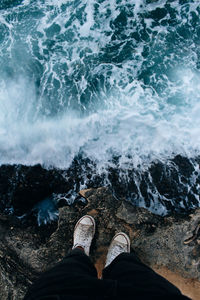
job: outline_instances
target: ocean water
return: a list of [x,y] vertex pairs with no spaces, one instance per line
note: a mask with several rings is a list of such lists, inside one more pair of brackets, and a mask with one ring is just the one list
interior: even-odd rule
[[63,0],[0,0],[0,164],[19,164],[30,165],[41,164],[46,168],[58,168],[72,174],[78,163],[79,176],[74,180],[74,188],[69,197],[69,201],[73,201],[73,191],[90,186],[94,178],[94,184],[111,186],[115,194],[120,194],[135,205],[147,207],[153,212],[164,215],[171,211],[182,211],[199,206],[200,184],[199,174],[200,140],[200,2],[195,0]]

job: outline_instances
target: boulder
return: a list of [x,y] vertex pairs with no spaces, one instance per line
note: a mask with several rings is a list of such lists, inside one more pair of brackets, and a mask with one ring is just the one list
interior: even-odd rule
[[77,203],[72,206],[66,206],[59,209],[59,221],[45,226],[27,225],[23,224],[20,220],[13,216],[0,215],[0,292],[2,300],[18,300],[22,299],[29,285],[44,271],[54,266],[57,262],[61,261],[72,247],[72,239],[74,226],[80,217],[86,214],[92,215],[96,219],[97,228],[91,249],[91,259],[95,263],[99,276],[104,265],[108,246],[114,234],[118,231],[124,231],[130,236],[132,251],[135,251],[141,260],[174,283],[186,294],[193,299],[199,299],[200,295],[200,239],[199,235],[200,213],[200,209],[196,209],[189,216],[179,216],[161,217],[153,214],[143,208],[138,208],[125,201],[120,201],[116,199],[108,188],[100,187],[102,188],[84,190],[80,192],[80,196],[85,198],[87,203],[83,207],[83,204]]

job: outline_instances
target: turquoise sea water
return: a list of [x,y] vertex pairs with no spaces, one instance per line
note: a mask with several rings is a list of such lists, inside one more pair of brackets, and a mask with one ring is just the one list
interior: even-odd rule
[[[101,184],[112,185],[114,176],[118,176],[119,184],[130,187],[130,182],[134,181],[137,188],[137,196],[132,192],[126,197],[141,206],[147,205],[152,211],[162,214],[168,213],[164,202],[174,203],[166,192],[162,194],[152,181],[149,169],[155,163],[161,163],[170,175],[170,168],[176,169],[176,164],[170,160],[179,155],[189,160],[193,168],[186,182],[180,177],[176,183],[184,193],[176,206],[182,208],[186,207],[187,193],[192,192],[191,207],[199,205],[199,166],[198,159],[200,150],[200,2],[193,0],[81,0],[70,1],[66,0],[27,0],[21,1],[0,0],[0,164],[19,164],[32,165],[40,163],[46,168],[55,168],[68,169],[81,157],[85,163],[81,168],[83,175],[80,187],[87,187],[87,171],[102,178]],[[142,176],[147,171],[147,183],[146,191],[151,196],[148,205],[144,202],[144,193],[142,189]]]

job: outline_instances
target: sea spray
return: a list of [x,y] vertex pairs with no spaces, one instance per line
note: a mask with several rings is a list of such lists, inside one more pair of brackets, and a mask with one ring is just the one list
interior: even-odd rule
[[[92,185],[90,176],[102,184],[111,186],[117,195],[121,184],[124,197],[136,205],[148,207],[153,212],[165,214],[174,209],[181,210],[199,206],[199,167],[198,158],[200,150],[199,120],[200,106],[199,42],[200,34],[199,1],[164,0],[156,1],[56,1],[28,0],[15,2],[10,6],[7,1],[2,1],[0,16],[0,163],[32,165],[41,164],[46,168],[56,168],[65,169],[70,175],[75,161],[79,162],[82,180],[75,184],[69,197],[76,192],[77,187],[87,187]],[[188,182],[184,181],[176,157],[185,157],[191,166],[191,172],[183,176]],[[164,185],[162,174],[166,180],[171,181],[169,188],[176,184],[176,194],[158,187]],[[157,182],[152,175],[151,170],[156,165],[163,169]],[[177,172],[177,177],[171,175]]]

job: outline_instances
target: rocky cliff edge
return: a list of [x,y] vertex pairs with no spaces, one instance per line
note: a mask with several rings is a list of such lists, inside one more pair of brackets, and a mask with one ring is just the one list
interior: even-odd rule
[[97,224],[97,228],[91,251],[91,258],[95,264],[100,276],[105,260],[107,248],[114,234],[118,231],[124,231],[131,237],[131,248],[135,251],[142,261],[172,282],[176,284],[182,291],[193,299],[200,299],[200,236],[199,232],[200,216],[200,209],[196,209],[189,216],[181,216],[161,217],[153,214],[143,208],[137,208],[125,201],[119,201],[115,199],[109,189],[105,188],[82,190],[79,194],[87,200],[86,206],[80,203],[73,206],[66,206],[59,209],[59,220],[50,225],[38,227],[30,224],[25,226],[20,220],[12,216],[6,216],[0,213],[0,292],[2,300],[18,300],[23,298],[27,288],[35,278],[44,271],[53,266],[65,256],[72,245],[72,239],[74,226],[77,221],[82,215],[87,214],[92,215],[95,219]]

